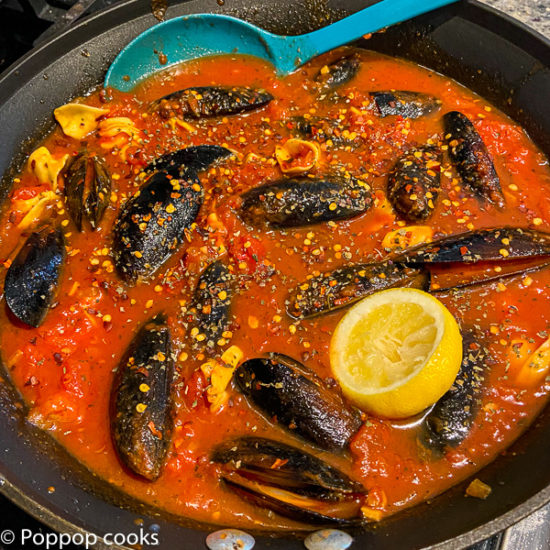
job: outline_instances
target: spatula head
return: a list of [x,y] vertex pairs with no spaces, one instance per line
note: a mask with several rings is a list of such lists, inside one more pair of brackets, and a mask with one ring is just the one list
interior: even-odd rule
[[129,91],[140,81],[158,71],[179,63],[204,56],[235,53],[253,55],[267,60],[274,64],[280,73],[289,64],[290,71],[295,67],[294,60],[285,60],[280,52],[279,42],[293,41],[293,37],[280,37],[267,32],[247,22],[228,16],[216,14],[195,14],[187,16],[175,18],[156,25],[139,35],[120,52],[108,70],[104,83],[105,87],[112,87],[122,91]]

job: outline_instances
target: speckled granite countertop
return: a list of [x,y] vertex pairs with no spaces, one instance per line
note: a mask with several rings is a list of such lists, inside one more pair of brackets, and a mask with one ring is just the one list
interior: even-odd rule
[[534,28],[538,31],[550,37],[550,0],[481,0],[486,4],[496,8],[504,12]]
[[[548,550],[550,546],[550,503],[518,523],[500,535],[477,545],[468,550]],[[498,9],[523,22],[550,38],[550,0],[480,0],[486,4]]]

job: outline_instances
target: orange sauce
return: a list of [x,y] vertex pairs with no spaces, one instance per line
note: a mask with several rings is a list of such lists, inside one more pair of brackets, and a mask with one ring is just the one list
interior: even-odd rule
[[[83,144],[67,137],[58,126],[43,142],[53,155],[76,154],[85,147],[103,157],[113,177],[113,192],[109,208],[98,230],[78,232],[72,221],[63,225],[69,252],[56,303],[39,329],[26,327],[7,314],[5,302],[0,309],[0,350],[12,378],[29,407],[29,419],[50,431],[78,460],[126,493],[179,515],[225,525],[287,527],[296,524],[243,502],[219,482],[217,467],[209,462],[209,452],[218,442],[247,433],[297,443],[296,439],[266,419],[232,388],[229,402],[217,414],[210,411],[204,393],[206,383],[199,369],[206,357],[191,352],[183,307],[190,301],[199,273],[217,257],[231,261],[244,281],[232,304],[231,336],[219,352],[234,344],[243,350],[245,360],[273,350],[295,357],[324,377],[330,377],[328,350],[331,334],[343,311],[295,323],[284,313],[287,291],[313,273],[384,257],[381,243],[386,233],[399,227],[399,219],[376,206],[353,220],[280,231],[248,228],[237,215],[238,197],[244,191],[282,176],[274,157],[275,147],[292,135],[287,122],[294,116],[303,114],[341,120],[342,126],[360,137],[357,149],[321,145],[321,162],[312,172],[315,176],[342,168],[353,174],[365,174],[379,200],[384,197],[387,173],[401,151],[443,135],[441,114],[458,109],[473,121],[495,162],[508,207],[503,211],[483,207],[461,183],[447,160],[441,175],[442,194],[428,223],[437,237],[476,229],[508,225],[550,231],[550,171],[547,160],[520,127],[487,102],[450,79],[406,62],[361,50],[362,66],[357,76],[339,89],[339,101],[319,100],[311,79],[334,54],[315,60],[284,79],[278,79],[269,65],[247,57],[209,58],[174,68],[138,87],[132,94],[114,92],[109,100],[99,90],[84,99],[85,104],[109,108],[109,116],[128,116],[141,131],[142,142],[125,150],[102,148],[98,133],[91,133]],[[439,296],[462,326],[478,325],[487,337],[494,361],[489,367],[482,405],[469,436],[461,445],[437,460],[419,449],[417,426],[368,417],[352,443],[349,456],[329,457],[376,495],[385,494],[384,515],[396,512],[446,490],[496,457],[528,426],[545,402],[550,385],[522,390],[511,385],[507,375],[507,359],[512,340],[522,336],[542,344],[550,327],[550,270],[532,272],[530,285],[523,276]],[[240,161],[217,167],[201,175],[206,197],[190,239],[150,280],[130,288],[119,279],[110,257],[113,224],[122,204],[142,184],[139,174],[147,163],[164,153],[197,144],[223,145],[238,153]],[[129,473],[116,457],[109,430],[109,398],[114,369],[138,328],[160,311],[167,314],[178,356],[175,385],[176,413],[173,440],[163,475],[152,484]],[[188,86],[234,85],[266,88],[275,98],[267,107],[244,115],[188,123],[193,127],[171,126],[146,110],[150,101]],[[443,101],[440,112],[413,121],[356,114],[365,108],[368,90],[411,90],[431,94]],[[26,167],[12,186],[0,226],[0,261],[2,278],[22,236],[14,200],[32,197],[44,188]],[[58,223],[69,219],[61,196],[50,217]],[[220,224],[205,231],[210,213],[216,214]],[[265,278],[266,267],[275,266],[275,274]]]

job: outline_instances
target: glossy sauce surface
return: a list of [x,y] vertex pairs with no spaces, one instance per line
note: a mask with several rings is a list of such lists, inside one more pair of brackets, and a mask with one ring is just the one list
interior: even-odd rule
[[[253,409],[235,389],[222,410],[212,413],[204,394],[207,383],[199,368],[207,358],[190,347],[188,307],[199,273],[215,259],[223,259],[239,277],[239,290],[233,300],[230,334],[224,335],[219,354],[230,345],[241,347],[245,360],[272,351],[293,356],[325,378],[330,377],[328,350],[331,335],[344,310],[296,323],[284,313],[288,290],[311,275],[348,264],[379,260],[388,254],[380,244],[387,233],[404,225],[384,201],[387,174],[399,156],[411,147],[443,139],[442,114],[455,109],[470,117],[493,157],[507,204],[504,210],[483,206],[461,183],[446,158],[441,171],[441,196],[427,224],[434,230],[434,238],[487,227],[514,226],[550,231],[550,171],[547,160],[519,126],[479,97],[449,79],[412,64],[361,50],[361,69],[355,78],[337,89],[337,96],[320,97],[312,78],[337,52],[316,60],[281,81],[259,60],[241,57],[209,58],[174,69],[140,86],[133,94],[113,93],[109,101],[98,90],[82,101],[109,109],[109,116],[130,117],[140,134],[128,147],[105,148],[106,139],[93,132],[85,140],[86,149],[103,157],[114,179],[110,205],[98,230],[79,232],[69,219],[61,196],[48,215],[62,226],[69,249],[56,304],[38,329],[19,324],[1,303],[0,344],[3,360],[29,407],[29,420],[48,430],[83,463],[127,493],[174,513],[206,521],[237,526],[267,525],[271,527],[295,525],[290,521],[247,504],[218,482],[218,467],[208,459],[213,446],[231,437],[254,434],[303,445]],[[314,451],[360,480],[369,491],[368,505],[387,515],[440,493],[493,459],[525,429],[545,402],[549,386],[520,389],[511,384],[507,372],[512,339],[529,338],[536,347],[548,337],[549,321],[550,270],[542,270],[500,282],[437,295],[462,325],[480,328],[491,354],[482,404],[469,437],[458,447],[440,457],[431,456],[418,442],[417,422],[397,422],[364,416],[364,424],[352,442],[349,455],[333,456]],[[237,160],[225,162],[200,175],[207,196],[186,244],[149,280],[130,288],[118,278],[111,259],[112,227],[122,203],[143,183],[142,167],[162,154],[198,144],[224,145],[237,153]],[[249,228],[237,215],[240,193],[282,176],[274,156],[275,147],[294,135],[292,118],[299,115],[339,119],[339,131],[351,146],[321,141],[321,162],[310,172],[316,176],[339,171],[362,177],[374,189],[375,206],[355,219],[280,231]],[[116,455],[109,431],[109,398],[114,369],[138,328],[160,311],[167,315],[177,351],[175,390],[176,411],[174,437],[164,472],[156,482],[143,481],[123,468]],[[252,86],[268,90],[275,98],[267,107],[242,115],[188,122],[183,126],[163,120],[146,109],[150,101],[185,87],[211,85]],[[442,100],[439,112],[414,120],[374,117],[367,92],[393,89],[423,92]],[[2,278],[22,238],[18,201],[31,198],[45,189],[27,167],[13,184],[0,225],[0,254]],[[43,141],[54,157],[81,152],[85,144],[69,138],[58,127]]]

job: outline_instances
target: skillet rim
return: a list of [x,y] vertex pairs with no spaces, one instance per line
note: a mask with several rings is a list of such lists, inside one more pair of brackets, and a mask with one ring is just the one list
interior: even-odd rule
[[[36,66],[43,67],[47,61],[71,51],[62,47],[72,41],[77,43],[72,49],[95,37],[94,27],[103,23],[103,27],[114,19],[114,24],[111,29],[128,22],[125,12],[133,5],[139,8],[134,12],[127,11],[133,20],[150,13],[143,9],[145,3],[141,0],[123,0],[118,3],[90,15],[69,28],[53,36],[26,54],[0,74],[0,91],[7,87],[8,95],[18,89],[17,82],[23,80],[28,76],[36,74]],[[531,514],[550,501],[550,483],[527,500],[484,524],[455,537],[425,548],[425,550],[457,550],[480,541],[503,530]],[[506,40],[516,44],[521,42],[523,48],[550,68],[550,39],[526,24],[497,9],[475,0],[466,0],[461,3],[460,9],[477,11],[484,16],[489,16],[489,22],[500,24],[504,23],[507,28]],[[89,532],[41,505],[37,500],[23,493],[17,486],[2,476],[2,462],[0,459],[0,493],[5,496],[29,514],[58,532],[83,533]],[[494,30],[484,20],[480,26]],[[509,38],[509,34],[520,36],[522,40]],[[106,546],[100,543],[99,548],[115,548],[113,545]],[[529,48],[533,47],[538,51],[533,54]],[[286,547],[290,548],[290,541],[286,540]],[[258,542],[268,540],[256,537]],[[200,530],[203,540],[206,533]],[[178,4],[184,4],[188,0],[184,0]],[[128,548],[117,545],[116,548]],[[90,498],[98,498],[92,494]],[[0,102],[4,102],[4,96]]]

